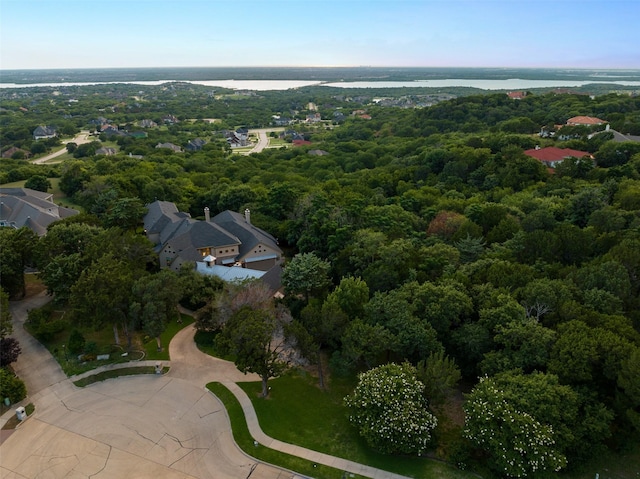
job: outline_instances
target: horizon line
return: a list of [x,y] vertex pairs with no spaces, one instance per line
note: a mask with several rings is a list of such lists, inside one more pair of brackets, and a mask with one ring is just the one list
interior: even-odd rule
[[377,65],[279,65],[275,66],[271,65],[237,66],[228,65],[216,66],[192,65],[194,66],[125,66],[117,67],[111,66],[97,67],[41,67],[6,68],[0,67],[0,71],[40,71],[63,70],[101,70],[146,69],[191,69],[195,68],[212,69],[261,69],[272,68],[276,69],[280,68],[284,69],[299,68],[328,69],[412,69],[486,69],[505,70],[509,69],[532,70],[546,69],[549,70],[601,70],[636,71],[640,71],[640,68],[626,67],[603,67],[567,66],[563,67],[555,66],[414,66],[408,65],[404,66],[396,65],[389,65],[385,66]]

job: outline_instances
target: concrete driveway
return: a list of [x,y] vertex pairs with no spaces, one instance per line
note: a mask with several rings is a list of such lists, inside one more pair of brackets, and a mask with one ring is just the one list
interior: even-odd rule
[[[65,147],[50,154],[32,161],[33,164],[43,164],[48,162],[53,164],[57,162],[51,161],[58,157],[61,156],[67,152],[66,145]],[[89,131],[82,131],[75,137],[64,144],[72,142],[78,145],[91,142],[93,140],[89,138]]]
[[96,478],[153,478],[203,478],[230,479],[245,478],[260,479],[291,478],[293,473],[260,463],[241,452],[233,440],[227,413],[218,399],[203,387],[206,383],[217,379],[223,381],[252,380],[256,377],[242,375],[232,363],[209,357],[198,351],[193,342],[193,327],[189,326],[179,333],[170,345],[172,357],[170,374],[162,376],[146,375],[117,378],[79,388],[66,378],[49,353],[23,330],[22,325],[28,309],[45,303],[48,297],[42,294],[29,300],[11,304],[15,334],[20,340],[23,351],[19,361],[19,370],[28,387],[29,397],[24,401],[34,403],[37,411],[0,445],[0,478]]

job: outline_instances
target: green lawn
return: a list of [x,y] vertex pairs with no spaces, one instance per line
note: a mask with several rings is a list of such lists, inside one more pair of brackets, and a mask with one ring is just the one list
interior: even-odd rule
[[593,479],[598,473],[599,479],[636,479],[640,478],[640,444],[637,443],[628,445],[630,450],[619,453],[615,453],[608,451],[595,455],[588,461],[584,464],[580,465],[577,471],[565,474],[565,479]]
[[332,380],[329,388],[323,391],[317,385],[316,379],[301,372],[291,372],[281,377],[270,381],[271,390],[269,399],[259,398],[261,383],[238,383],[251,399],[264,432],[271,437],[308,448],[407,476],[418,478],[467,479],[476,476],[439,461],[425,458],[390,456],[377,453],[369,448],[348,421],[347,412],[342,401],[345,395],[351,392],[353,385],[348,381]]
[[[243,411],[239,403],[235,397],[229,390],[219,383],[210,383],[206,387],[215,394],[223,403],[229,416],[235,441],[241,449],[251,456],[268,463],[311,477],[319,479],[344,479],[343,471],[323,465],[318,464],[268,448],[260,444],[256,445],[248,429]],[[363,476],[349,475],[349,478],[359,479]]]
[[[144,340],[143,349],[136,349],[135,344],[142,344],[139,334],[134,339],[134,350],[126,353],[127,340],[120,329],[119,333],[120,345],[116,345],[112,327],[107,327],[97,330],[91,327],[73,326],[69,325],[62,331],[45,340],[38,338],[60,364],[64,372],[69,376],[77,375],[107,364],[122,363],[134,360],[169,360],[168,344],[176,333],[193,322],[193,317],[186,315],[182,315],[182,322],[172,321],[161,336],[163,349],[158,353],[155,338],[141,338]],[[99,360],[87,360],[78,358],[79,354],[70,352],[67,347],[72,329],[78,329],[85,338],[85,345],[92,342],[96,345],[95,351],[96,355],[109,354],[109,359]],[[57,309],[50,303],[41,308],[54,319],[64,319],[67,314],[63,309]],[[28,322],[24,327],[32,334]]]

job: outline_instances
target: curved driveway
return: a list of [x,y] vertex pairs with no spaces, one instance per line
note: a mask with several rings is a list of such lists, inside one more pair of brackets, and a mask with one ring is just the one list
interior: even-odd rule
[[[165,375],[127,376],[96,383],[84,388],[74,386],[73,381],[101,370],[126,366],[130,364],[108,366],[68,379],[50,353],[27,333],[23,326],[28,310],[45,304],[49,299],[45,291],[27,300],[11,304],[15,337],[20,341],[23,352],[15,366],[28,387],[29,397],[22,402],[36,404],[36,412],[17,428],[0,446],[0,478],[75,478],[224,479],[287,479],[297,477],[294,473],[257,461],[240,450],[233,439],[227,414],[221,402],[203,386],[210,382],[221,381],[234,393],[242,405],[250,432],[264,446],[342,470],[377,479],[407,479],[402,476],[272,439],[261,430],[249,398],[235,383],[259,380],[258,376],[242,374],[232,363],[201,353],[194,344],[194,325],[185,327],[175,335],[170,344],[170,372]],[[2,417],[1,425],[11,416],[11,412]]]
[[193,327],[184,328],[170,345],[172,359],[170,373],[162,376],[147,375],[123,377],[78,388],[62,372],[47,350],[25,332],[22,325],[29,309],[44,304],[48,299],[44,293],[29,300],[11,304],[15,336],[20,340],[23,351],[17,367],[29,388],[29,396],[24,402],[34,402],[37,411],[0,445],[0,478],[154,478],[182,479],[199,478],[233,479],[250,477],[257,479],[291,478],[292,473],[257,462],[243,453],[234,443],[225,409],[216,397],[202,387],[212,380],[232,381],[256,379],[239,372],[233,364],[203,355],[193,345]]
[[[49,162],[53,164],[52,160],[67,153],[66,146],[61,149],[57,151],[45,156],[32,161],[33,164],[43,164]],[[82,131],[74,138],[68,142],[64,142],[66,143],[74,142],[78,145],[90,142],[94,140],[89,139],[89,131]]]

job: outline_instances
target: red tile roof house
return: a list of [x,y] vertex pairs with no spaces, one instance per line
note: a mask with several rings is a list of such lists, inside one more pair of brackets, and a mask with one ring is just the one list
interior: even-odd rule
[[525,91],[512,91],[507,93],[508,97],[512,99],[519,100],[523,99],[527,96],[527,92]]
[[540,161],[550,168],[554,168],[565,159],[570,157],[581,158],[586,156],[593,160],[592,155],[588,152],[570,149],[564,149],[556,147],[549,147],[543,148],[536,147],[536,148],[527,150],[523,153]]
[[607,121],[595,117],[583,116],[577,116],[567,120],[566,124],[572,126],[589,126],[600,125],[608,123]]

